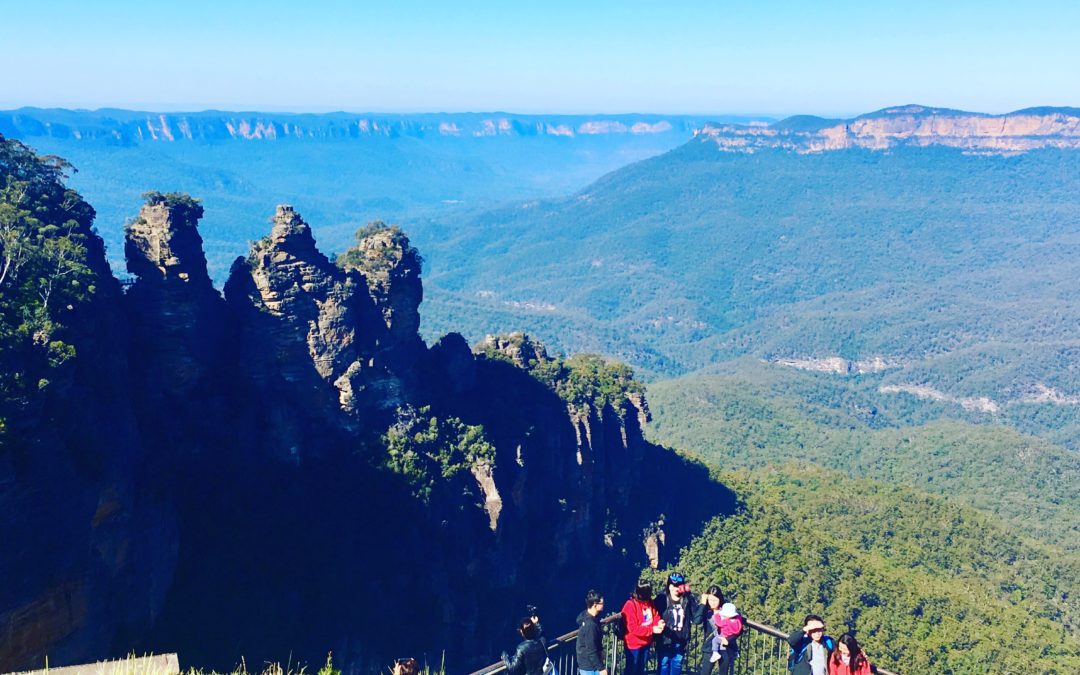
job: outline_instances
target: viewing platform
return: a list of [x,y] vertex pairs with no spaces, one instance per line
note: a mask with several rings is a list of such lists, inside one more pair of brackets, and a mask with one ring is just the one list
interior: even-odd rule
[[[788,673],[788,658],[790,649],[786,640],[788,633],[774,627],[744,619],[744,632],[738,639],[739,649],[734,665],[735,675],[784,675]],[[573,631],[547,640],[549,657],[555,665],[558,675],[577,675],[576,646],[578,631]],[[604,652],[609,675],[617,675],[622,672],[625,665],[622,641],[615,630],[621,615],[613,614],[602,620],[604,636]],[[685,675],[693,675],[699,672],[703,651],[701,643],[702,637],[700,630],[692,630],[682,670]],[[500,661],[473,672],[469,675],[493,675],[507,671],[504,662]],[[869,654],[872,672],[881,675],[899,675],[899,673],[874,665],[873,654]],[[655,650],[651,650],[647,673],[657,673],[657,666]]]

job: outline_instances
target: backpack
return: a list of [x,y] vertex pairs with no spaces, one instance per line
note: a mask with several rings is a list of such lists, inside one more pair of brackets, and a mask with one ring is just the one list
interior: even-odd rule
[[612,629],[616,637],[620,640],[624,640],[627,634],[626,616],[620,612],[617,619],[613,623]]
[[[787,668],[791,672],[795,665],[801,662],[813,640],[806,642],[802,648],[796,653],[795,649],[789,646],[789,651]],[[830,655],[835,648],[835,643],[833,639],[827,635],[822,637],[822,643]]]

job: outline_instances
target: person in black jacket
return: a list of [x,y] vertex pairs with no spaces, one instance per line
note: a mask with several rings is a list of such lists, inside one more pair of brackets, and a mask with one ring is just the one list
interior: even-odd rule
[[501,655],[507,672],[511,675],[543,675],[545,662],[547,661],[547,651],[539,639],[539,627],[532,617],[525,617],[519,623],[519,632],[523,639],[512,657],[505,652]]
[[716,628],[713,622],[713,615],[718,612],[725,601],[724,595],[718,585],[711,585],[702,597],[702,611],[699,623],[702,630],[702,655],[699,675],[711,675],[714,669],[715,663],[710,658],[712,651],[712,642],[711,637],[716,633]]
[[578,668],[581,675],[608,675],[603,647],[603,637],[599,618],[604,606],[603,596],[597,590],[590,590],[586,595],[585,603],[586,609],[577,616],[578,633],[576,644],[576,652]]
[[656,649],[659,664],[658,675],[681,675],[690,635],[691,624],[700,622],[704,606],[692,594],[686,578],[678,572],[669,575],[665,591],[657,597],[654,603],[657,611],[664,621],[664,628],[658,637]]

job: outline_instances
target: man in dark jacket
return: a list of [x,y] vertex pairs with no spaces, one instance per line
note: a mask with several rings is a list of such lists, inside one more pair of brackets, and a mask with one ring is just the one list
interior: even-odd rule
[[586,609],[577,616],[578,633],[576,644],[576,652],[578,667],[580,675],[608,675],[603,647],[603,639],[599,616],[603,610],[604,602],[603,596],[597,590],[591,590],[587,593],[585,603]]
[[825,635],[825,623],[820,615],[811,614],[806,617],[803,628],[792,633],[787,639],[792,651],[788,661],[792,675],[826,675],[828,659],[835,646],[835,641],[830,637]]
[[704,610],[702,604],[692,595],[686,578],[678,572],[669,575],[665,591],[657,597],[654,602],[657,612],[665,622],[663,631],[656,640],[656,650],[659,666],[657,675],[681,675],[689,641],[691,625],[700,622]]

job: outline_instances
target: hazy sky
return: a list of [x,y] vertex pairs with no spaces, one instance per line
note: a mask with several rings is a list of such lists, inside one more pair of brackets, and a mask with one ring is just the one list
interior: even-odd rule
[[188,0],[184,2],[108,0],[0,0],[0,106],[120,107],[155,110],[246,109],[284,111],[444,111],[849,114],[910,102],[998,113],[1035,105],[1080,105],[1080,1],[840,1],[820,0],[739,2],[507,0],[503,2],[391,0],[377,2]]

